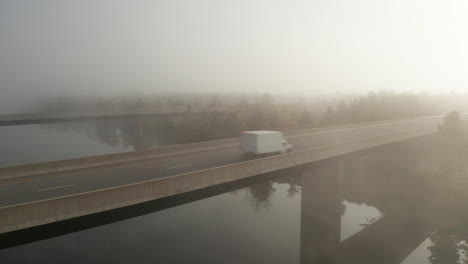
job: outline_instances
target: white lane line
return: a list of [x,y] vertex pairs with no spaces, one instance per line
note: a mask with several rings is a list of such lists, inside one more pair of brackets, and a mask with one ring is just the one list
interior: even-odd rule
[[171,167],[168,167],[167,170],[175,169],[180,168],[192,166],[192,164],[186,164],[184,165],[175,166]]
[[72,184],[68,185],[60,186],[49,188],[37,190],[35,190],[39,192],[46,191],[56,189],[70,187],[75,185],[76,184]]

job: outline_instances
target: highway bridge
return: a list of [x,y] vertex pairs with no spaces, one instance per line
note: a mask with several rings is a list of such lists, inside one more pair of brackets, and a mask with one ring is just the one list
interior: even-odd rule
[[231,139],[146,150],[79,159],[0,168],[0,233],[8,232],[132,205],[235,181],[261,174],[284,169],[337,156],[434,133],[441,122],[442,116],[405,120],[396,120],[329,128],[294,131],[285,133],[289,142],[293,144],[294,152],[251,160],[241,158],[238,139]]

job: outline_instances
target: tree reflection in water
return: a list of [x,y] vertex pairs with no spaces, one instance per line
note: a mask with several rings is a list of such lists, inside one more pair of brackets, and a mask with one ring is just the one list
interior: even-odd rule
[[468,248],[464,238],[459,237],[459,233],[453,233],[446,230],[438,230],[431,234],[430,238],[432,243],[428,248],[431,253],[429,257],[429,261],[433,264],[438,264],[457,263],[462,264],[467,263],[466,254]]
[[110,120],[64,123],[44,125],[44,126],[62,131],[67,131],[69,130],[78,132],[96,141],[113,147],[120,146],[137,150],[145,149],[155,147],[178,144],[181,139],[178,138],[180,133],[176,131],[175,125],[173,120],[164,118],[153,119],[149,118],[135,119]]
[[271,199],[273,195],[276,190],[273,186],[274,183],[271,180],[266,182],[257,184],[248,187],[245,194],[245,198],[248,203],[257,211],[264,209],[269,209],[271,206]]

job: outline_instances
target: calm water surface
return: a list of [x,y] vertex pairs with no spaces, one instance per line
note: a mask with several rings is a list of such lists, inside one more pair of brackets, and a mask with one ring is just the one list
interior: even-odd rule
[[144,119],[140,125],[138,120],[131,119],[121,120],[78,122],[32,125],[8,126],[0,127],[0,167],[41,162],[115,153],[176,144],[176,139],[170,135],[163,127],[158,125],[160,120]]

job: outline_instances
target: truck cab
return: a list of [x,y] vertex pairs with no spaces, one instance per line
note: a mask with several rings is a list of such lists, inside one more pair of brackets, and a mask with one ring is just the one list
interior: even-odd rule
[[283,144],[282,142],[283,148],[282,154],[283,153],[292,151],[292,145],[289,143],[284,139],[283,140]]

